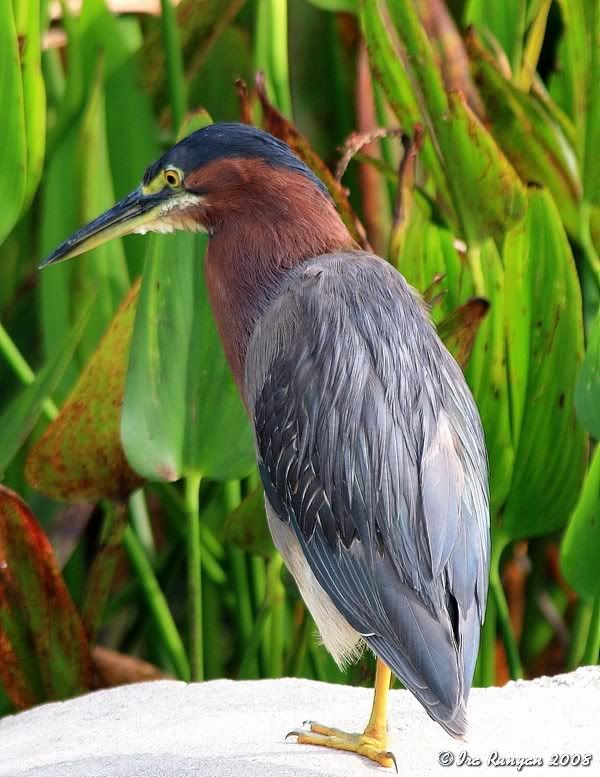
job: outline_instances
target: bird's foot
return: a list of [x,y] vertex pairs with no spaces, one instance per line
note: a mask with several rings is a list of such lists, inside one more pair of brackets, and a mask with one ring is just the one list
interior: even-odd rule
[[363,734],[345,732],[341,730],[322,725],[311,721],[307,721],[310,727],[308,731],[303,729],[291,731],[287,736],[296,736],[298,744],[308,744],[332,748],[356,753],[389,768],[393,766],[397,769],[396,759],[393,753],[387,750],[387,733],[367,728]]

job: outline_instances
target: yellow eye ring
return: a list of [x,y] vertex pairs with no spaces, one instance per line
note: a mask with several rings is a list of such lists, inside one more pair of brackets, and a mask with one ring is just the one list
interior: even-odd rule
[[178,170],[174,169],[167,169],[165,172],[165,179],[167,184],[172,188],[179,188],[181,185],[181,174]]

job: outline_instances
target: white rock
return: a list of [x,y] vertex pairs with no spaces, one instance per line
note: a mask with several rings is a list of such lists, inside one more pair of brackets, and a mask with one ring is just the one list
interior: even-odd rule
[[[284,741],[285,734],[308,718],[354,731],[362,730],[370,712],[372,690],[293,679],[241,682],[223,680],[191,685],[173,681],[146,683],[101,691],[62,703],[47,704],[0,721],[0,776],[5,777],[235,777],[344,776],[384,774],[391,772],[354,755]],[[466,744],[455,742],[430,720],[408,691],[392,691],[390,709],[390,747],[396,754],[400,774],[407,777],[461,774],[490,775],[600,775],[600,667],[585,667],[569,675],[509,684],[503,688],[473,689],[469,705],[470,729]],[[544,764],[518,767],[488,765],[488,760],[495,751],[499,758],[536,758]],[[560,758],[584,758],[591,755],[590,766],[560,766]],[[455,764],[445,768],[439,765],[440,753],[451,753]],[[482,765],[457,765],[462,752]]]

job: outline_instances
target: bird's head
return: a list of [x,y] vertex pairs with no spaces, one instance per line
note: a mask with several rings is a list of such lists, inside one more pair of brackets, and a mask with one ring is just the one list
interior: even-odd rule
[[109,240],[132,233],[171,232],[177,229],[214,232],[229,219],[280,213],[293,210],[297,203],[289,193],[305,188],[320,200],[329,203],[327,192],[321,181],[296,157],[288,146],[267,133],[250,126],[236,123],[221,123],[208,126],[190,135],[178,143],[147,169],[140,185],[113,207],[80,229],[65,241],[43,262],[42,267],[79,255]]

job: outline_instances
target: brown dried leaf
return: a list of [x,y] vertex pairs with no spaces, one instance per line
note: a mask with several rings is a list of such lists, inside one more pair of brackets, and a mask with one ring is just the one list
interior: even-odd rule
[[120,427],[121,407],[123,400],[129,348],[140,285],[139,279],[130,290],[107,331],[82,373],[73,391],[61,409],[59,415],[32,449],[26,465],[26,474],[29,481],[36,489],[52,498],[70,502],[97,501],[103,498],[121,502],[144,481],[127,464],[121,442]]
[[438,325],[437,332],[460,366],[464,370],[469,360],[478,329],[488,311],[490,306],[487,300],[480,298],[473,298],[455,310]]
[[29,509],[17,494],[0,485],[0,681],[14,706],[20,710],[40,701],[64,699],[90,689],[92,684],[91,656],[84,628],[60,573],[50,543]]
[[235,84],[240,104],[240,121],[245,124],[254,125],[254,120],[251,102],[247,85],[243,79],[237,79]]
[[164,673],[151,663],[97,645],[93,650],[92,655],[95,673],[95,688],[108,688],[133,683],[175,678],[171,675]]

